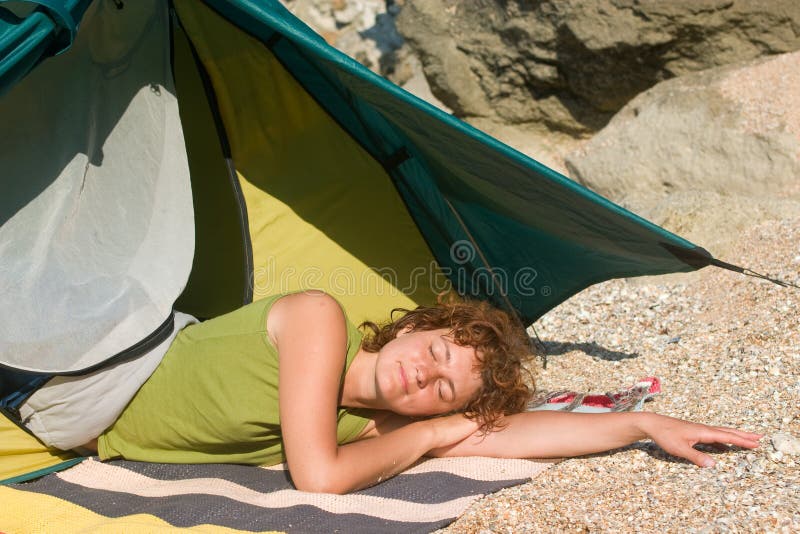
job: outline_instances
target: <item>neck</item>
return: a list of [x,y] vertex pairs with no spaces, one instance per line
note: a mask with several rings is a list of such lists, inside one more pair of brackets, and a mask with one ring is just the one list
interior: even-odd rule
[[360,347],[345,375],[339,405],[354,408],[382,409],[376,393],[375,376],[375,368],[377,361],[377,353],[368,352]]

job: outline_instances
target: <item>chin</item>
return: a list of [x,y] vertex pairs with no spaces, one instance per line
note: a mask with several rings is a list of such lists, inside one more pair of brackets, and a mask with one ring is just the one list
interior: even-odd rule
[[394,407],[390,410],[397,414],[409,417],[420,418],[426,418],[435,416],[440,414],[438,414],[425,411],[416,410],[406,407]]

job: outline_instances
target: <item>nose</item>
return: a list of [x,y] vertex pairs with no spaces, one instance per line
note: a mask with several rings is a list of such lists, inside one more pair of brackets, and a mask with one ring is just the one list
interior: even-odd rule
[[416,381],[419,389],[424,389],[427,383],[428,379],[427,373],[424,368],[416,367]]
[[423,389],[431,382],[436,380],[440,372],[436,366],[432,365],[431,366],[425,365],[420,365],[416,367],[416,381],[419,389]]

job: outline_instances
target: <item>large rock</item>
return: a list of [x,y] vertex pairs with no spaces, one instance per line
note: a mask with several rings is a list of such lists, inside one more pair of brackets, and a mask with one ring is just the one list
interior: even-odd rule
[[698,189],[754,196],[800,194],[800,51],[736,67],[723,67],[666,81],[638,96],[619,112],[609,124],[578,151],[567,157],[567,165],[573,178],[593,189],[617,199],[624,194],[649,193],[660,195],[679,190]]
[[397,20],[398,29],[419,56],[434,94],[461,117],[495,117],[507,123],[541,122],[551,128],[582,135],[597,130],[631,98],[662,80],[731,63],[800,49],[800,3],[796,0],[673,0],[668,2],[651,0],[407,0]]
[[722,247],[745,227],[765,219],[791,217],[800,213],[800,51],[756,61],[742,66],[730,66],[684,76],[663,82],[635,98],[616,115],[608,126],[566,159],[569,174],[580,183],[643,214],[657,223],[695,239]]

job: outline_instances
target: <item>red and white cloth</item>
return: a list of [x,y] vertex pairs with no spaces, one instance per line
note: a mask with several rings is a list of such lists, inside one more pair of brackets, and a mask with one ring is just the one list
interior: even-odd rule
[[641,411],[644,402],[661,392],[661,381],[656,377],[645,377],[638,380],[633,386],[619,391],[602,394],[593,394],[570,391],[561,391],[549,392],[538,395],[528,404],[527,411],[548,410],[595,413],[635,411]]

